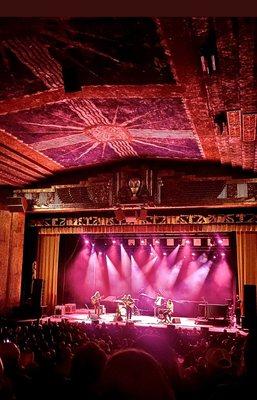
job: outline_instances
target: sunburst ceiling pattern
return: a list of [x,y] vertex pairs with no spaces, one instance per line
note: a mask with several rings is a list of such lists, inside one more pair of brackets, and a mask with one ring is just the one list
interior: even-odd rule
[[[255,19],[204,18],[172,18],[152,19],[148,18],[48,19],[1,19],[0,84],[0,184],[24,186],[61,170],[73,167],[90,166],[126,158],[156,158],[176,160],[213,161],[257,172],[256,122],[257,118],[256,76],[257,62],[254,50],[257,45],[257,24]],[[71,94],[64,90],[64,71],[66,67],[75,74],[74,78],[80,82],[81,89]]]
[[67,100],[39,108],[12,113],[0,116],[0,128],[28,145],[35,150],[40,152],[65,167],[72,167],[84,165],[92,165],[122,158],[138,157],[159,158],[197,159],[201,158],[201,149],[196,137],[188,120],[183,103],[179,98],[167,99],[133,99],[120,100],[80,99]]

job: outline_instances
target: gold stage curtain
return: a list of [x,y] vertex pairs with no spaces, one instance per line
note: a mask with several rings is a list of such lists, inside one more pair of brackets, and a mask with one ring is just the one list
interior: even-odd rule
[[239,293],[240,299],[244,300],[243,299],[243,288],[245,284],[257,285],[257,232],[236,232],[237,257],[238,279]]
[[37,258],[38,266],[37,277],[43,279],[44,290],[43,291],[43,305],[47,306],[51,311],[56,304],[57,298],[57,288],[58,268],[59,250],[60,234],[56,235],[39,235],[38,250],[38,254]]

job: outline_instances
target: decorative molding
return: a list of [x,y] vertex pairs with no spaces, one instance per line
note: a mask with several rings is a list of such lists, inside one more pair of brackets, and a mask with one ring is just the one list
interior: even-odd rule
[[137,219],[129,224],[125,221],[119,221],[115,219],[115,217],[92,216],[72,217],[63,217],[41,218],[31,219],[29,223],[31,227],[45,228],[60,227],[107,226],[116,225],[208,225],[213,224],[218,225],[243,224],[252,225],[257,224],[257,214],[245,214],[242,213],[238,214],[223,214],[213,215],[211,214],[207,215],[195,214],[170,216],[156,216],[158,215],[149,216],[144,220]]

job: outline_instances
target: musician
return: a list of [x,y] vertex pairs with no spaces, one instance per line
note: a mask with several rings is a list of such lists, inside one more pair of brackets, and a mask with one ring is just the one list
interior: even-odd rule
[[100,315],[101,306],[100,303],[101,296],[99,291],[96,291],[94,295],[91,298],[91,302],[94,307],[94,311],[97,316],[99,317]]
[[164,322],[166,323],[171,322],[171,320],[174,310],[174,305],[171,299],[168,299],[167,301],[166,308],[163,313],[164,318]]
[[124,295],[122,299],[120,300],[122,300],[126,310],[126,319],[128,320],[132,318],[132,313],[133,307],[135,303],[130,294],[126,295]]
[[242,303],[238,294],[236,295],[235,304],[235,309],[236,323],[239,327],[240,326],[241,320],[241,315]]
[[114,320],[112,321],[117,322],[123,321],[121,313],[119,306],[117,306],[114,318]]
[[160,308],[161,308],[163,303],[164,297],[159,293],[158,293],[154,302],[154,317],[158,317]]
[[207,312],[208,301],[204,298],[206,297],[202,297],[202,303],[204,306],[204,318],[207,319],[208,319]]

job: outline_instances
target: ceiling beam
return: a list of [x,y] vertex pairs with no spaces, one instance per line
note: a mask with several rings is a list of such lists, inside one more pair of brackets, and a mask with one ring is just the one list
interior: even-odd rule
[[180,85],[172,84],[158,84],[152,85],[119,85],[83,86],[81,91],[70,93],[65,93],[64,89],[51,90],[47,90],[43,92],[33,94],[13,99],[9,99],[4,101],[0,101],[0,115],[39,107],[49,104],[68,99],[82,98],[87,99],[98,98],[102,99],[119,98],[170,98],[179,96],[183,93],[183,89]]
[[5,147],[11,148],[17,153],[22,155],[28,158],[35,163],[40,166],[44,166],[44,169],[50,174],[56,171],[63,169],[63,166],[31,148],[27,145],[14,137],[8,133],[0,129],[0,151],[2,151],[1,144]]
[[44,168],[44,166],[42,166],[38,165],[29,159],[20,154],[16,153],[15,150],[14,150],[2,145],[0,145],[0,156],[1,156],[12,165],[17,166],[18,170],[20,168],[24,170],[25,171],[29,171],[31,175],[39,177],[46,177],[49,175],[49,171]]
[[43,177],[42,175],[36,174],[28,168],[22,166],[16,163],[13,163],[8,160],[8,158],[6,158],[0,155],[0,166],[4,167],[9,168],[13,171],[17,173],[18,177],[20,174],[21,178],[22,176],[26,178],[28,182],[33,181],[35,181]]
[[190,117],[196,133],[200,140],[205,158],[209,160],[220,160],[218,148],[215,138],[215,127],[214,122],[211,117],[206,90],[202,77],[202,73],[200,63],[200,52],[198,56],[195,42],[190,29],[190,25],[185,18],[159,18],[160,27],[167,42],[172,56],[173,67],[179,84],[183,85],[184,91],[183,96],[188,113]]

